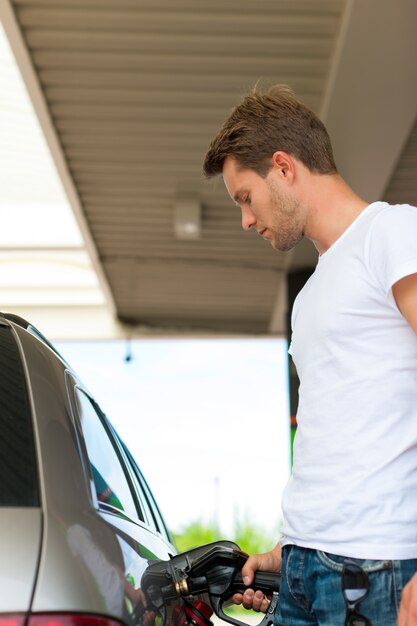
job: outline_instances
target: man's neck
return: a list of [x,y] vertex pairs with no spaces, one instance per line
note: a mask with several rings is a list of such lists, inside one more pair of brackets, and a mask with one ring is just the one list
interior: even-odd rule
[[356,219],[369,203],[358,196],[345,182],[339,175],[313,175],[308,187],[309,194],[305,201],[308,207],[308,214],[304,235],[312,241],[321,255],[327,251],[331,246]]

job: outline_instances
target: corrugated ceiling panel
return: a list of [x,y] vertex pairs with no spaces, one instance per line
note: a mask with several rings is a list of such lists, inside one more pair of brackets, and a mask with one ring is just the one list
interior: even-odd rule
[[[108,265],[108,271],[110,278],[114,272],[116,277],[124,276],[123,280],[117,279],[116,297],[119,303],[121,317],[127,320],[137,319],[140,323],[152,325],[155,317],[164,325],[171,324],[171,320],[183,320],[183,325],[195,326],[195,318],[200,319],[200,328],[214,328],[235,331],[247,332],[249,327],[255,324],[258,332],[262,332],[269,321],[270,311],[281,277],[281,272],[251,269],[246,269],[246,281],[250,294],[242,293],[240,286],[240,269],[226,266],[218,267],[208,264],[191,264],[178,262],[174,265],[167,265],[158,261],[149,261],[127,265],[124,261],[115,262]],[[163,279],[165,288],[161,291],[160,284]]]
[[417,206],[417,119],[416,122],[405,147],[394,171],[386,191],[383,198],[388,202],[395,204],[402,203],[407,203]]
[[[345,0],[237,0],[233,2],[189,0],[14,0],[14,6],[41,82],[78,192],[121,316],[142,323],[204,327],[222,328],[266,333],[274,304],[278,271],[285,262],[285,256],[272,251],[266,243],[240,231],[240,213],[227,196],[221,181],[204,182],[200,167],[209,142],[230,109],[258,79],[263,83],[288,82],[316,111],[320,106]],[[173,235],[173,207],[177,197],[197,198],[202,202],[202,238],[195,242],[179,242]],[[149,260],[156,264],[150,273]]]

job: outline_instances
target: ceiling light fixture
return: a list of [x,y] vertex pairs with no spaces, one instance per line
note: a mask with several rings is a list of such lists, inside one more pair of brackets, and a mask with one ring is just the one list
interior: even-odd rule
[[188,199],[178,199],[175,204],[174,209],[174,230],[176,238],[181,239],[199,239],[201,236],[201,204],[198,200]]

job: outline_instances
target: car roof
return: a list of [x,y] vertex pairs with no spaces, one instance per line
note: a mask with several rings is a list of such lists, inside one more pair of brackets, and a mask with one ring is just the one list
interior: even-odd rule
[[9,322],[11,322],[28,331],[50,349],[66,366],[70,367],[68,363],[51,342],[44,336],[42,332],[38,329],[31,323],[22,317],[12,313],[0,312],[0,319],[2,318]]

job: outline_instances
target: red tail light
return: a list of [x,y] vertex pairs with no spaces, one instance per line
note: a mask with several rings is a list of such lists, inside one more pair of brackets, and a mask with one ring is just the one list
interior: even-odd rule
[[23,626],[26,618],[25,614],[0,614],[0,626]]
[[[104,617],[90,614],[56,613],[47,613],[37,614],[35,613],[30,615],[26,626],[124,626],[122,622]],[[26,619],[26,614],[0,614],[0,626],[24,626]]]
[[30,614],[27,626],[122,626],[122,623],[116,620],[100,616],[88,614],[75,614],[69,613],[55,614],[51,613],[39,614]]

